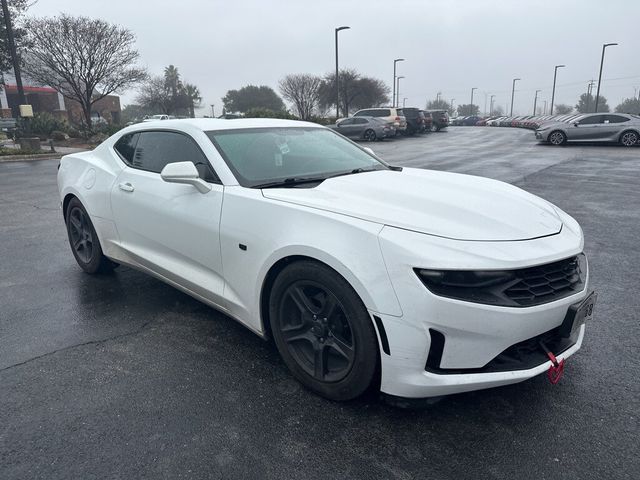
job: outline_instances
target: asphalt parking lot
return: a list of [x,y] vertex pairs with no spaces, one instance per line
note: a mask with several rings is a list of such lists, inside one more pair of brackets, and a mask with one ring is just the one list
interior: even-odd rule
[[498,128],[454,127],[445,132],[368,144],[391,164],[482,175],[513,183],[556,204],[576,218],[584,229],[592,274],[592,286],[600,293],[595,322],[589,325],[583,349],[567,362],[565,377],[555,387],[543,376],[513,386],[453,396],[422,410],[402,410],[386,404],[374,395],[341,405],[326,401],[300,387],[290,376],[274,348],[227,317],[156,280],[123,266],[110,276],[88,276],[77,267],[68,246],[55,185],[57,160],[0,164],[0,479],[181,478],[598,479],[636,479],[640,477],[640,384],[639,379],[640,246],[640,149],[611,146],[546,146],[536,144],[531,131]]

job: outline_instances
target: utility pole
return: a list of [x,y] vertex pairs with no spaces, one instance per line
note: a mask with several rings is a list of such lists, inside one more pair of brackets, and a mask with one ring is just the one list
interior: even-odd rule
[[214,104],[209,105],[211,106],[212,118],[215,118],[214,108]]
[[10,13],[8,7],[7,0],[1,0],[3,13],[4,18],[8,44],[14,70],[20,105],[26,105],[26,99],[22,82],[19,61],[17,54]]
[[590,100],[592,93],[592,89],[594,85],[595,87],[595,81],[591,80],[588,84],[586,100],[585,104],[586,106],[584,114],[585,113],[589,113],[589,106]]
[[483,113],[486,117],[487,111],[486,112],[487,103],[487,92],[484,92],[484,108]]
[[[534,102],[533,111],[533,115],[536,115],[536,110],[538,94],[542,90],[536,90],[535,93]],[[553,105],[553,101],[552,99],[552,104],[550,105]]]
[[546,115],[547,113],[547,100],[545,100],[544,103],[543,115]]
[[471,115],[473,115],[473,102],[474,92],[477,88],[478,87],[473,87],[471,90],[470,111],[469,109],[470,116]]
[[493,110],[493,104],[495,96],[496,95],[491,95],[490,98],[490,110],[489,114],[491,117]]
[[455,98],[452,98],[451,101],[450,106],[452,114],[455,112],[454,108],[454,104]]
[[510,115],[512,118],[513,114],[513,105],[514,99],[515,85],[516,81],[522,80],[519,78],[514,78],[513,80],[512,89],[511,104]]

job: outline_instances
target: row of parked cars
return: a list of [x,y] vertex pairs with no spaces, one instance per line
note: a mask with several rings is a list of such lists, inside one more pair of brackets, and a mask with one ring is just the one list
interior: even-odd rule
[[524,128],[534,130],[537,140],[554,145],[562,145],[569,142],[599,142],[618,143],[625,146],[634,146],[640,144],[640,116],[632,114],[616,113],[593,113],[589,114],[573,113],[564,115],[481,117],[476,116],[462,117],[457,117],[452,120],[452,125],[469,126],[480,126]]
[[423,110],[412,107],[395,108],[391,107],[377,107],[358,110],[352,117],[339,119],[330,128],[348,137],[372,141],[403,135],[407,136],[422,133],[442,130],[450,124],[447,110]]

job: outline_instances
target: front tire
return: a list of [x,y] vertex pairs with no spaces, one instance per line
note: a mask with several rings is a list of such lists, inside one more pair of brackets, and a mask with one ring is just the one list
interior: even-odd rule
[[619,140],[620,144],[626,147],[631,147],[638,144],[639,138],[638,133],[634,131],[624,131],[621,136]]
[[76,198],[72,198],[68,205],[65,218],[69,242],[73,254],[79,266],[86,272],[91,274],[98,273],[106,273],[111,271],[118,265],[104,256],[98,237],[89,216],[81,202]]
[[548,139],[549,143],[556,146],[562,145],[566,143],[567,138],[565,133],[561,131],[557,130],[550,133]]
[[363,394],[372,383],[376,370],[378,352],[376,335],[367,310],[357,294],[345,279],[325,265],[312,261],[300,261],[287,266],[278,276],[271,291],[269,310],[273,336],[277,347],[284,361],[294,376],[304,385],[322,396],[335,401],[350,400]]

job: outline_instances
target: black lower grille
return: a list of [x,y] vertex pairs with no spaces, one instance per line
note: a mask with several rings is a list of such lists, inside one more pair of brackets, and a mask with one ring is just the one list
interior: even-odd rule
[[[440,374],[454,374],[485,373],[522,370],[533,368],[548,361],[547,355],[540,345],[540,341],[544,343],[546,347],[556,355],[563,353],[576,343],[579,335],[579,331],[575,332],[572,337],[564,337],[561,332],[560,326],[544,333],[520,342],[509,347],[484,366],[479,368],[457,369],[439,368],[442,352],[442,347],[436,344],[438,358],[434,359],[431,350],[425,369],[430,372]],[[443,336],[441,342],[446,345],[446,340]]]

